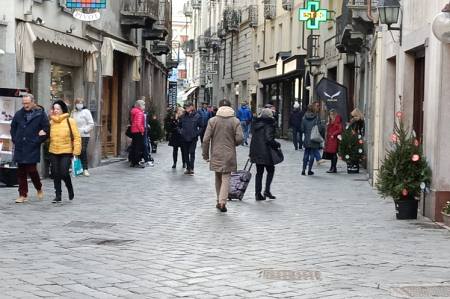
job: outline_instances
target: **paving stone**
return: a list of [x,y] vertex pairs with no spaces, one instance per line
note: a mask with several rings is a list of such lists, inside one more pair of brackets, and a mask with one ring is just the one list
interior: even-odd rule
[[[172,170],[172,148],[160,143],[154,168],[133,169],[123,162],[92,169],[90,178],[80,177],[74,179],[76,198],[71,203],[65,197],[62,204],[55,206],[50,203],[53,185],[48,179],[43,182],[47,198],[41,202],[31,198],[29,203],[20,206],[14,203],[18,190],[0,187],[0,299],[5,294],[11,298],[174,298],[178,297],[193,298],[334,298],[392,299],[394,294],[411,286],[448,287],[450,267],[441,262],[450,259],[450,252],[441,249],[449,247],[450,231],[439,229],[422,219],[415,221],[396,221],[393,203],[380,198],[365,180],[366,174],[346,175],[344,163],[339,162],[337,175],[326,174],[328,165],[315,166],[315,176],[300,176],[301,151],[294,151],[291,144],[281,141],[286,159],[281,165],[277,165],[272,190],[278,199],[254,202],[254,178],[242,201],[228,202],[229,213],[221,213],[215,209],[214,177],[203,160],[198,147],[195,176],[185,176],[180,168]],[[320,272],[320,281],[307,281],[265,279],[261,273],[265,270],[302,272],[307,270]],[[239,167],[243,166],[248,155],[248,147],[238,147]]]

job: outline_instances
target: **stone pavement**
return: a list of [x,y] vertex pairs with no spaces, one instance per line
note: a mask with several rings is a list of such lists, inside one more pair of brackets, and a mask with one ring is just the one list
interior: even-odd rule
[[[255,202],[253,180],[243,201],[229,203],[229,212],[224,214],[216,211],[212,175],[198,153],[195,177],[184,176],[181,169],[171,170],[171,148],[160,144],[154,168],[130,169],[125,162],[92,169],[90,178],[75,178],[76,197],[73,203],[64,198],[63,204],[52,205],[52,182],[45,181],[46,200],[40,202],[32,196],[27,204],[15,205],[16,189],[0,188],[0,298],[281,298],[404,298],[421,296],[425,298],[441,293],[443,297],[450,296],[450,232],[425,221],[395,221],[393,202],[380,199],[365,180],[365,175],[346,175],[342,166],[338,175],[325,174],[328,165],[316,168],[316,177],[302,177],[299,170],[300,152],[293,151],[291,144],[282,142],[287,160],[277,168],[272,192],[279,197],[274,201]],[[240,166],[245,162],[248,148],[239,147]],[[422,289],[417,286],[434,286]]]

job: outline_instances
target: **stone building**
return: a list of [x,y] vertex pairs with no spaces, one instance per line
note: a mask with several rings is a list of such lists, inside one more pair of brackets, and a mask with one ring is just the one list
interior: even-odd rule
[[[124,134],[128,121],[128,112],[136,100],[144,96],[159,118],[163,118],[167,105],[167,79],[168,69],[174,65],[167,56],[171,51],[171,0],[144,0],[108,1],[105,9],[98,10],[101,19],[94,21],[81,21],[73,17],[74,10],[66,8],[66,0],[51,1],[39,0],[4,0],[0,9],[0,16],[4,16],[0,24],[0,48],[5,49],[6,55],[0,56],[0,87],[27,88],[35,95],[41,105],[48,109],[54,99],[60,98],[73,105],[74,98],[85,98],[88,108],[92,111],[96,126],[91,139],[89,153],[92,166],[98,165],[105,159],[125,155],[129,141]],[[96,12],[83,9],[85,13]]]

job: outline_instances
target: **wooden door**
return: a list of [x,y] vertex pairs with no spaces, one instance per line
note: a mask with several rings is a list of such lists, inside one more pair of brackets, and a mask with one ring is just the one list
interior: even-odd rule
[[413,123],[413,128],[416,133],[417,138],[422,142],[423,138],[423,129],[424,115],[423,111],[424,93],[425,69],[425,55],[417,55],[415,62],[414,79],[414,100]]
[[118,85],[118,78],[116,75],[112,77],[107,77],[103,79],[103,90],[102,113],[101,124],[102,122],[102,130],[101,134],[102,142],[102,158],[105,158],[118,155]]

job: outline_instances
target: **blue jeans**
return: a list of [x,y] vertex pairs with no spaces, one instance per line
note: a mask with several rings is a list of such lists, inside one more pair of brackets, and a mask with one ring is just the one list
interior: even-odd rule
[[321,154],[319,149],[315,149],[314,153],[314,157],[316,160],[317,161],[321,160],[322,159]]
[[319,149],[309,148],[305,148],[304,152],[303,161],[303,171],[305,171],[308,165],[308,171],[311,171],[314,163],[314,159],[318,157],[319,157],[320,160],[320,153]]
[[241,125],[243,132],[244,138],[243,143],[246,144],[247,144],[247,141],[249,137],[250,129],[250,123],[246,121],[241,121]]
[[303,144],[302,138],[303,136],[302,132],[300,128],[292,128],[293,134],[293,141],[295,149],[301,149]]

